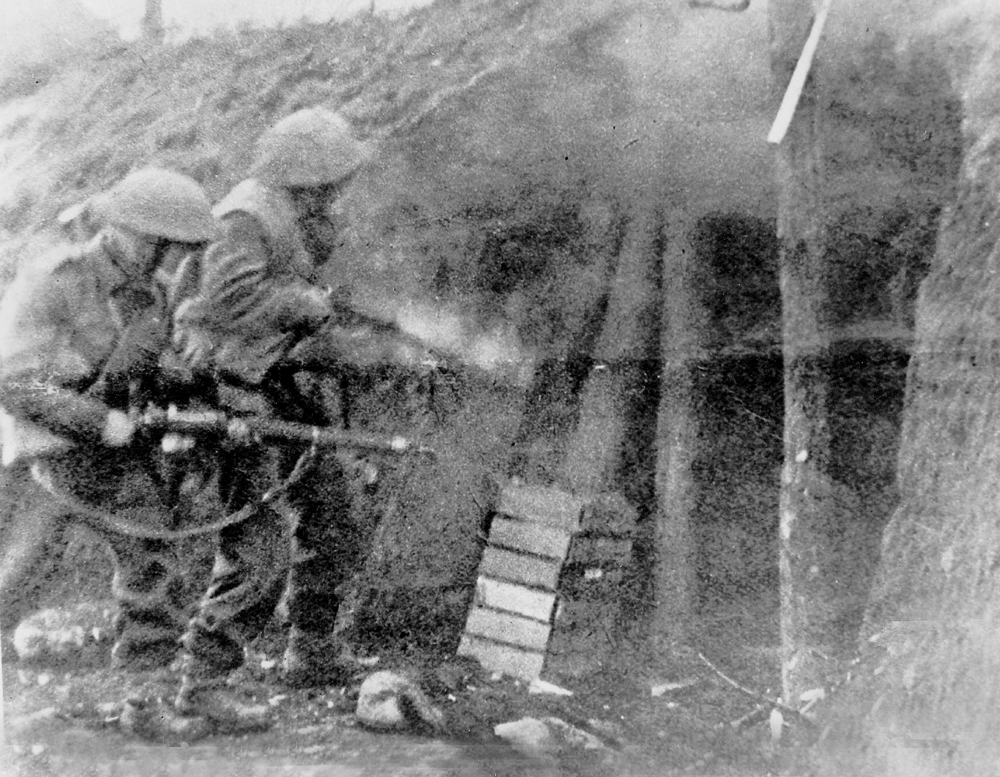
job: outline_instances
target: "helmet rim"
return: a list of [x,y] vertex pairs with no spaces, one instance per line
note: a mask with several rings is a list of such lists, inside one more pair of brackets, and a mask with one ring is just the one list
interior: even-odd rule
[[176,242],[193,243],[209,242],[220,237],[221,229],[211,213],[211,203],[203,189],[194,179],[177,172],[150,166],[133,172],[104,192],[89,200],[89,209],[99,223],[133,230],[142,234],[151,235]]
[[264,183],[289,188],[305,188],[339,183],[353,174],[371,159],[373,152],[371,144],[355,138],[348,123],[341,115],[320,107],[299,110],[282,119],[258,138],[254,160],[250,169],[250,176]]

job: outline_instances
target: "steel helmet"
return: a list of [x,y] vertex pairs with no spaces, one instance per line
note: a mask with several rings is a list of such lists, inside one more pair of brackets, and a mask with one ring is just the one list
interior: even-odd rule
[[143,234],[156,236],[179,242],[196,243],[214,240],[221,236],[221,231],[211,212],[211,203],[201,186],[189,177],[173,171],[155,168],[144,168],[130,174],[109,189],[89,200],[89,210],[99,223],[132,229]]
[[257,141],[255,160],[249,175],[264,182],[285,187],[305,187],[337,183],[358,169],[371,155],[370,147],[354,137],[346,120],[338,114],[322,108],[308,108],[289,115],[264,132]]

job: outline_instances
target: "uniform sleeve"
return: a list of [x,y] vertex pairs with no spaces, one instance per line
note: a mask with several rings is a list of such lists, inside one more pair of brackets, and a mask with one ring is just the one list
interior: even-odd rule
[[81,393],[100,366],[89,363],[72,345],[74,329],[82,323],[73,320],[73,298],[75,279],[72,273],[58,273],[42,278],[16,279],[0,303],[0,404],[12,415],[32,422],[54,433],[82,443],[95,442],[101,438],[109,407],[99,400]]
[[411,370],[418,370],[428,365],[432,359],[428,349],[413,338],[407,336],[390,324],[371,322],[350,321],[345,323],[332,322],[310,337],[302,341],[289,355],[287,361],[304,370],[321,372],[345,364],[363,368],[387,364]]
[[329,315],[326,292],[293,274],[276,271],[270,261],[269,249],[260,229],[251,217],[235,214],[226,219],[226,236],[208,250],[202,260],[201,278],[196,295],[179,305],[175,317],[175,340],[191,367],[232,373],[256,383],[268,369],[282,359],[294,342],[318,329]]

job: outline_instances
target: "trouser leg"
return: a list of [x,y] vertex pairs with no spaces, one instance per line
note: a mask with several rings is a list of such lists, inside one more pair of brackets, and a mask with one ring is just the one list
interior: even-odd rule
[[270,509],[261,509],[258,515],[238,525],[223,530],[209,586],[183,638],[185,650],[185,671],[194,676],[207,678],[225,674],[243,664],[243,646],[260,634],[272,615],[286,583],[287,575],[287,536],[283,519]]
[[292,562],[288,590],[288,612],[291,628],[283,664],[286,682],[294,686],[319,685],[349,681],[359,667],[347,642],[334,631],[343,590],[356,569],[367,546],[368,534],[354,512],[346,476],[338,459],[333,454],[321,455],[303,483],[289,495],[289,504],[294,516],[292,543]]
[[293,516],[291,571],[289,581],[288,612],[291,625],[305,631],[327,633],[333,630],[341,595],[340,586],[350,578],[362,551],[363,537],[353,520],[350,495],[345,474],[337,458],[331,454],[321,454],[304,479],[289,495],[287,501]]
[[[112,592],[118,605],[115,627],[114,664],[120,668],[138,670],[167,666],[173,659],[184,624],[185,593],[184,576],[175,545],[166,541],[137,538],[116,532],[103,525],[89,522],[112,550],[114,569]],[[83,504],[107,511],[127,520],[131,516],[139,526],[144,523],[151,528],[163,528],[169,520],[169,510],[159,499],[141,464],[140,452],[104,449],[96,451],[75,451],[35,463],[35,477],[54,487],[58,493],[66,493]]]
[[175,546],[160,540],[146,540],[111,534],[105,536],[112,551],[115,564],[112,592],[118,604],[118,611],[115,621],[115,644],[113,650],[113,665],[117,668],[133,670],[151,669],[169,665],[177,653],[179,638],[185,626],[185,589]]
[[[222,530],[209,586],[183,638],[183,679],[173,708],[186,720],[208,720],[216,730],[234,733],[267,727],[269,720],[268,706],[245,699],[236,690],[225,687],[226,675],[243,664],[245,645],[261,633],[274,612],[288,578],[289,537],[286,519],[268,506],[260,505],[249,519]],[[255,456],[239,461],[239,469],[230,471],[223,486],[224,501],[234,510],[259,499],[270,480],[264,476],[267,470]]]
[[[289,536],[286,519],[269,506],[261,505],[248,520],[222,530],[208,588],[201,600],[183,638],[185,653],[185,672],[189,677],[208,678],[222,676],[242,664],[244,645],[260,634],[273,614],[288,577]],[[258,501],[272,481],[267,477],[268,455],[264,453],[258,455],[247,454],[228,468],[221,486],[225,503],[234,510]]]

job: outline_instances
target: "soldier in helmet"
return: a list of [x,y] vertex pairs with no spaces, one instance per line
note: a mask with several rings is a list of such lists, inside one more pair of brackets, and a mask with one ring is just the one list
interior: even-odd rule
[[[150,390],[157,377],[159,354],[170,344],[168,294],[158,270],[181,255],[199,251],[220,233],[207,197],[196,181],[175,172],[149,167],[136,172],[87,202],[88,217],[101,228],[87,246],[65,246],[22,268],[0,303],[0,411],[3,463],[29,461],[33,477],[52,493],[107,514],[141,513],[168,520],[169,506],[159,500],[143,463],[149,459],[148,441],[138,436],[130,412],[138,394]],[[120,605],[113,654],[116,667],[140,670],[170,665],[184,624],[181,580],[172,548],[163,542],[102,530],[113,552],[115,567],[113,591]],[[30,558],[45,555],[47,542],[25,539],[18,569],[31,570]],[[18,582],[4,579],[5,590]]]
[[[213,209],[226,234],[203,257],[197,294],[177,307],[174,338],[194,373],[209,371],[218,383],[222,408],[234,413],[247,404],[286,420],[329,426],[328,409],[308,398],[301,389],[301,371],[321,361],[304,346],[333,316],[328,290],[319,284],[318,273],[331,256],[336,230],[331,218],[331,206],[370,154],[367,145],[355,139],[343,117],[321,108],[310,108],[286,117],[260,136],[249,178],[238,185]],[[262,630],[286,587],[290,632],[282,666],[286,682],[294,687],[346,682],[358,667],[346,642],[334,633],[341,584],[349,577],[368,537],[353,515],[346,476],[336,455],[320,453],[310,471],[286,494],[284,516],[262,504],[252,519],[222,531],[211,583],[184,637],[184,678],[175,706],[181,718],[206,718],[227,731],[267,724],[266,709],[242,702],[225,684],[226,676],[244,662],[244,645]],[[248,504],[292,468],[296,451],[269,470],[276,454],[265,449],[245,449],[245,453],[229,459],[231,509]]]

